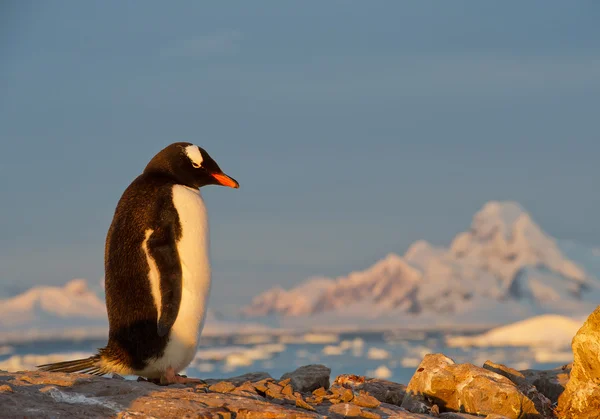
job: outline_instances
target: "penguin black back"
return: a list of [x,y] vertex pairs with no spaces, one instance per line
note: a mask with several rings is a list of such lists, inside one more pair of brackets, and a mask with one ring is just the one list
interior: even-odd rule
[[[113,220],[107,235],[105,250],[105,281],[107,310],[109,319],[109,348],[118,348],[120,353],[113,354],[107,353],[110,357],[115,356],[119,359],[128,358],[126,363],[136,370],[144,369],[144,361],[150,357],[161,356],[169,336],[157,334],[158,312],[151,295],[151,287],[148,279],[149,267],[146,255],[141,244],[145,239],[145,233],[148,229],[157,230],[163,225],[170,225],[163,234],[174,236],[164,238],[165,242],[171,240],[178,241],[181,235],[181,226],[172,199],[172,188],[174,181],[170,176],[156,172],[142,174],[127,188],[117,206]],[[181,293],[181,281],[160,281],[162,287],[164,282],[165,290],[170,297],[166,304],[169,308],[169,316],[173,317],[177,315]],[[181,277],[180,261],[175,251],[167,252],[162,255],[163,270],[171,272],[174,277]],[[154,201],[153,205],[148,205],[149,197]]]

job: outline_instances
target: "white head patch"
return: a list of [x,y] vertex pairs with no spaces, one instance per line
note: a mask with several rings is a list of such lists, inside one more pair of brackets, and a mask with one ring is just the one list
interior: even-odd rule
[[197,168],[202,166],[203,161],[203,157],[198,147],[194,145],[190,145],[186,147],[185,148],[185,152],[188,157],[192,163],[193,166]]

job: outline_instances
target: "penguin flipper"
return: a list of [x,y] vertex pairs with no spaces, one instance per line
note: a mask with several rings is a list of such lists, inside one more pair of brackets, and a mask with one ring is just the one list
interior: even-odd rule
[[176,234],[171,224],[163,224],[153,231],[147,242],[149,252],[155,261],[160,277],[161,309],[159,318],[157,324],[157,334],[162,337],[168,334],[177,317],[179,310],[182,292],[182,270],[177,250],[176,239]]

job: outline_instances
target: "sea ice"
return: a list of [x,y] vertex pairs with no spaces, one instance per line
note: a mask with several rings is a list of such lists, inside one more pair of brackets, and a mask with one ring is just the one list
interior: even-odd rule
[[367,376],[375,378],[386,379],[390,378],[392,376],[392,372],[388,367],[384,365],[380,365],[379,367],[374,370],[368,370],[366,374]]
[[368,349],[367,356],[368,359],[379,360],[386,359],[390,357],[390,353],[386,350],[380,348],[372,347]]

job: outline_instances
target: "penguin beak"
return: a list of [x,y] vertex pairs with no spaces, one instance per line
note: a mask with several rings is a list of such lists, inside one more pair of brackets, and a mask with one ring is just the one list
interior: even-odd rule
[[212,173],[213,178],[215,178],[219,185],[220,185],[237,189],[238,187],[239,189],[239,184],[236,180],[221,172],[222,173]]

